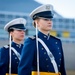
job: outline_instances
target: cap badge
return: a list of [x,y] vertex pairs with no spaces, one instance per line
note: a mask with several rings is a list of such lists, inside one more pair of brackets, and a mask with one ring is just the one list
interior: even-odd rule
[[24,20],[20,20],[20,23],[24,22],[22,21]]
[[48,4],[46,7],[47,10],[50,10],[50,6]]

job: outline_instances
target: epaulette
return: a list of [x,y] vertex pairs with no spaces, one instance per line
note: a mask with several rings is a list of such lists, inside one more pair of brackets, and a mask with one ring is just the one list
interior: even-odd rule
[[9,46],[10,45],[4,45],[6,46],[2,46],[7,49]]
[[54,36],[50,35],[52,37],[59,40],[59,38]]
[[35,39],[35,36],[29,36],[29,38],[34,39]]

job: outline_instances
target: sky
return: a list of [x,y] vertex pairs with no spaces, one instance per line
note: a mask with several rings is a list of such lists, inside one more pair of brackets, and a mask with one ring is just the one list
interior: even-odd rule
[[36,1],[43,4],[52,4],[54,6],[54,10],[61,15],[66,18],[75,18],[75,0],[34,0]]

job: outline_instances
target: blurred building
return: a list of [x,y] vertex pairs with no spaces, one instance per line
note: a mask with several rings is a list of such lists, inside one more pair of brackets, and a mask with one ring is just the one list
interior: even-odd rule
[[[35,35],[35,29],[32,24],[32,20],[33,19],[29,18],[29,14],[32,10],[41,5],[41,4],[38,3],[33,0],[26,0],[28,1],[22,0],[18,0],[12,1],[14,0],[10,1],[12,0],[0,0],[0,47],[7,44],[8,42],[8,37],[9,37],[7,32],[5,31],[4,31],[3,27],[4,29],[5,24],[12,20],[16,18],[22,17],[26,19],[27,21],[26,27],[27,29],[26,33],[26,37],[30,36]],[[53,28],[50,32],[51,35],[58,37],[62,40],[63,47],[65,56],[65,61],[67,70],[75,70],[75,62],[74,64],[75,60],[74,61],[75,57],[74,59],[75,51],[75,19],[65,18],[55,11],[54,12],[55,16],[54,14],[53,24]]]
[[[62,41],[65,42],[70,42],[75,43],[75,39],[74,41],[75,37],[75,20],[73,19],[64,18],[55,13],[53,21],[53,28],[50,32],[51,35],[61,38]],[[4,12],[0,11],[0,32],[1,36],[0,34],[0,39],[3,38],[4,39],[8,39],[8,35],[5,34],[7,34],[3,29],[4,25],[13,19],[21,17],[25,18],[27,21],[26,27],[27,29],[26,36],[31,36],[35,34],[35,28],[33,27],[31,18],[27,17],[30,15],[27,13],[21,13],[15,12],[17,13],[13,12],[6,12],[2,11]]]

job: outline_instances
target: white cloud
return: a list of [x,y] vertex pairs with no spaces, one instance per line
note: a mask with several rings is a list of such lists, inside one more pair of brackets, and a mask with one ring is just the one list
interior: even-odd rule
[[52,4],[54,7],[55,11],[56,11],[63,16],[67,18],[75,18],[75,0],[34,0],[36,1],[43,4]]

